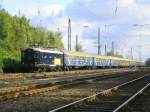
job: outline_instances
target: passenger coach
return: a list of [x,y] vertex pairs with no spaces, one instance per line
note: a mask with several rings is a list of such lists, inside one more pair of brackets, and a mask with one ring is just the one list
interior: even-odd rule
[[92,55],[91,55],[87,53],[73,52],[67,51],[63,51],[64,55],[64,66],[67,67],[71,68],[72,66],[74,68],[79,67],[77,68],[82,67],[87,68],[85,67],[89,68],[87,67],[92,67],[94,63],[93,64],[93,59]]

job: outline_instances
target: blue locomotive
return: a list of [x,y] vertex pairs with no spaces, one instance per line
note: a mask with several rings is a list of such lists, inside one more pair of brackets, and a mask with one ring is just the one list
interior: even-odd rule
[[143,66],[144,64],[143,62],[121,58],[114,57],[108,56],[103,56],[93,55],[86,53],[75,52],[67,51],[62,51],[47,49],[41,48],[37,48],[31,47],[33,48],[27,48],[22,50],[21,53],[21,60],[22,64],[25,68],[35,70],[39,69],[43,71],[65,70],[76,69],[91,69],[95,68],[116,67],[126,67],[139,66]]

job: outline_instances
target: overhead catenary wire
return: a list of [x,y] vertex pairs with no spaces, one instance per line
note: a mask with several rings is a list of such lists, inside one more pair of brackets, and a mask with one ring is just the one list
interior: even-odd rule
[[[88,9],[89,12],[94,16],[100,18],[100,15],[98,15],[92,11],[90,11],[92,10],[87,7],[83,5],[86,9]],[[118,6],[119,8],[118,0],[114,0],[116,1],[116,3],[115,12],[114,10],[116,17],[118,13]],[[34,1],[38,3],[39,3],[43,2],[43,1],[37,0],[32,0]],[[54,10],[52,10],[52,17],[54,14]],[[50,2],[44,1],[44,4],[45,3],[52,3]],[[79,1],[79,3],[80,3],[80,2]],[[41,22],[41,21],[40,20],[40,22]]]

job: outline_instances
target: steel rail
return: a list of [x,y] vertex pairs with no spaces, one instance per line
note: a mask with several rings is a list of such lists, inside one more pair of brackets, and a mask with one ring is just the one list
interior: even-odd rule
[[80,103],[86,101],[91,101],[89,100],[94,99],[99,95],[103,95],[108,93],[106,92],[111,92],[112,90],[116,90],[115,91],[121,87],[132,83],[138,80],[140,80],[146,77],[150,76],[150,73],[147,74],[143,76],[130,81],[124,83],[116,86],[109,89],[107,89],[103,91],[90,96],[84,98],[76,101],[63,106],[52,110],[48,112],[55,112],[63,110],[77,104],[78,103]]
[[68,82],[64,81],[59,84],[58,83],[50,86],[43,87],[39,87],[39,88],[35,86],[31,87],[30,85],[30,88],[26,87],[25,89],[21,88],[23,89],[19,88],[15,88],[15,90],[14,90],[11,88],[12,89],[7,91],[11,92],[12,90],[12,93],[10,93],[6,94],[7,89],[5,90],[5,87],[4,90],[6,91],[2,91],[0,93],[1,93],[5,94],[0,96],[0,101],[3,101],[11,99],[20,97],[21,96],[29,96],[37,94],[46,92],[58,89],[63,87],[72,86],[70,85],[75,85],[83,83],[88,83],[90,81],[94,81],[100,79],[98,80],[102,80],[106,78],[109,79],[107,78],[117,77],[121,75],[114,75],[110,74],[112,75],[96,75],[91,77],[90,75],[90,77],[78,78],[75,80],[69,80]]
[[[95,74],[97,75],[88,75],[84,76],[86,75],[75,77],[76,76],[72,77],[74,76],[61,77],[49,79],[42,79],[32,80],[31,82],[35,81],[39,81],[35,83],[37,84],[34,83],[31,85],[20,86],[16,87],[12,87],[0,88],[0,94],[6,94],[13,93],[21,91],[24,91],[30,89],[34,89],[38,87],[40,88],[40,86],[45,85],[54,86],[60,84],[67,83],[75,81],[81,81],[93,79],[97,78],[101,78],[106,77],[113,76],[112,74],[104,74],[106,75],[102,74],[104,75],[100,74]],[[118,76],[119,75],[114,75],[114,76]],[[45,82],[46,81],[48,82]]]
[[[49,78],[40,79],[28,80],[28,84],[22,86],[10,87],[0,88],[0,94],[6,94],[13,93],[21,91],[25,91],[31,89],[35,89],[35,88],[40,86],[41,85],[52,85],[52,86],[54,85],[64,83],[62,82],[68,83],[73,81],[82,80],[87,80],[91,78],[101,77],[106,76],[110,76],[114,74],[115,73],[120,73],[120,71],[111,71],[112,74],[106,74],[109,72],[105,72],[98,74],[99,73],[94,73],[94,76],[93,74],[91,75],[92,74],[84,75],[71,76],[61,77],[57,77],[49,79]],[[128,71],[123,71],[123,73],[125,73],[130,72]],[[135,71],[130,71],[132,72],[133,72]]]
[[145,86],[139,91],[132,96],[122,104],[113,111],[113,112],[117,112],[121,110],[119,109],[121,109],[134,99],[139,95],[143,93],[150,85],[150,83],[149,83]]
[[[75,71],[71,71],[55,72],[44,72],[43,74],[31,73],[25,73],[27,78],[31,79],[34,78],[32,79],[37,78],[42,78],[40,77],[45,78],[49,78],[50,76],[50,79],[52,75],[52,77],[56,76],[57,77],[67,75],[65,76],[72,74],[70,75],[77,74],[81,74],[96,73],[101,73],[106,72],[104,73],[108,72],[107,73],[119,72],[121,71],[122,73],[122,71],[126,72],[127,71],[132,71],[130,70],[135,71],[138,69],[128,69],[122,68],[120,69],[106,69],[90,70],[81,70],[83,71],[79,70]],[[10,80],[17,79],[22,79],[22,77],[21,73],[16,74],[12,73],[6,74],[8,73],[0,73],[0,81]]]

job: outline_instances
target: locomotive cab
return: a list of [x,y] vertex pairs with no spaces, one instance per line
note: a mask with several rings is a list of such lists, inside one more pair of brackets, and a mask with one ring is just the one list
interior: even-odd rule
[[36,48],[26,48],[28,49],[23,49],[21,53],[21,61],[22,65],[26,66],[24,67],[33,68],[31,69],[36,68],[49,69],[49,70],[55,67],[56,69],[56,65],[58,67],[59,65],[59,67],[63,65],[63,52],[59,51],[55,51],[46,49]]
[[33,49],[27,48],[29,49],[23,49],[21,52],[21,63],[24,65],[28,64],[26,65],[31,65],[37,63],[39,59],[39,53],[33,50]]

